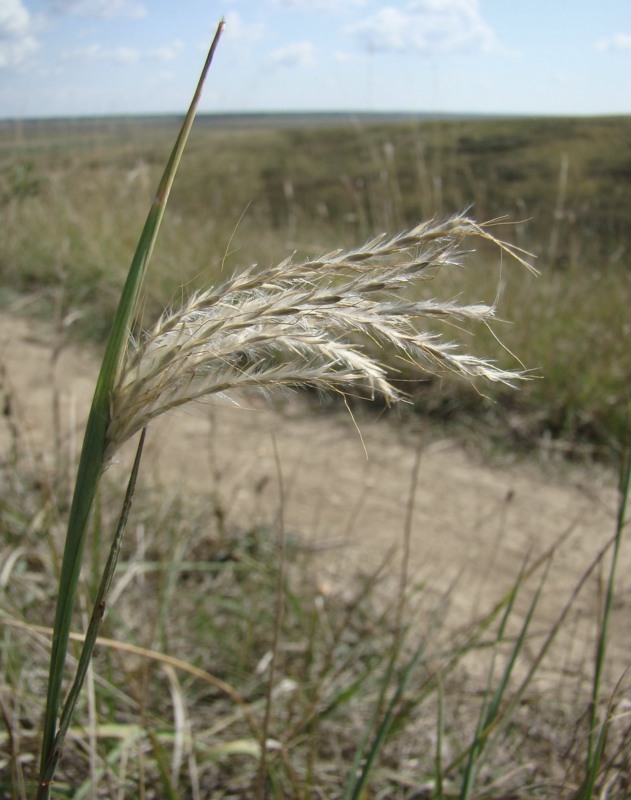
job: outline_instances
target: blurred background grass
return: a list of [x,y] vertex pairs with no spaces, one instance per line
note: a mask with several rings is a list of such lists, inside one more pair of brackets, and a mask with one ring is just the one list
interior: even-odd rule
[[[498,333],[504,344],[539,376],[515,394],[501,387],[484,390],[493,405],[456,380],[410,383],[404,370],[399,376],[414,399],[414,408],[439,420],[478,422],[512,445],[546,446],[607,457],[631,441],[631,357],[629,353],[631,160],[630,118],[385,121],[265,116],[248,118],[200,118],[182,162],[152,267],[145,310],[146,322],[181,293],[181,287],[205,285],[250,263],[269,264],[295,252],[298,259],[358,243],[381,231],[395,232],[429,217],[449,215],[472,205],[472,215],[480,222],[506,216],[508,223],[494,232],[534,254],[542,274],[537,280],[483,248],[470,258],[471,268],[442,275],[438,283],[418,289],[447,298],[462,293],[470,302],[500,300]],[[2,305],[24,305],[33,312],[73,320],[74,336],[100,341],[108,332],[120,289],[154,189],[178,124],[176,119],[105,119],[0,123],[0,265]],[[474,347],[514,367],[514,362],[490,334],[478,334]]]

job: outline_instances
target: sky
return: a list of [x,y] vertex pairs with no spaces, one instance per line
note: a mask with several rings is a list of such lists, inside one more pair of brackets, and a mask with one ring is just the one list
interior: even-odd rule
[[182,113],[188,105],[215,28],[222,17],[227,21],[199,110],[207,112],[352,111],[426,112],[525,115],[631,114],[631,0],[441,0],[221,0],[0,0],[0,118],[160,113]]

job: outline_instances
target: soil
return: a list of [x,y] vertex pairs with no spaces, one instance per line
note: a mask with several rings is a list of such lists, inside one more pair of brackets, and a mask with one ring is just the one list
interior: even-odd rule
[[[559,542],[543,592],[529,652],[535,655],[547,625],[558,617],[579,579],[614,532],[618,497],[615,474],[599,466],[578,466],[550,458],[517,459],[507,452],[485,455],[419,420],[415,425],[396,425],[376,414],[361,414],[358,420],[342,409],[318,411],[313,400],[296,393],[271,404],[258,397],[240,398],[238,404],[217,400],[188,412],[177,412],[150,427],[142,481],[166,494],[198,495],[219,504],[226,514],[226,526],[237,528],[282,521],[283,529],[312,551],[321,575],[322,593],[341,591],[357,573],[370,574],[391,555],[378,580],[385,593],[397,592],[406,535],[409,541],[408,573],[413,585],[421,587],[425,611],[449,592],[448,624],[463,626],[493,606],[511,586],[527,558],[529,564]],[[97,371],[99,355],[71,344],[58,348],[59,336],[51,326],[5,313],[0,316],[0,361],[12,410],[0,434],[3,447],[11,446],[10,425],[14,420],[32,456],[47,468],[53,469],[56,431],[60,431],[64,447],[77,454]],[[610,561],[607,556],[586,582],[558,639],[554,668],[589,671],[593,658],[598,613]],[[631,545],[623,540],[611,634],[608,679],[612,684],[631,663]],[[124,481],[132,447],[107,473]],[[522,601],[525,609],[536,588],[537,579],[527,585]]]

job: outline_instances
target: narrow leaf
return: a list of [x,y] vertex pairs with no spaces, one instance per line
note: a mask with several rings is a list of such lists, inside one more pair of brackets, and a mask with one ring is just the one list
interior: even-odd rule
[[44,776],[51,761],[58,759],[58,755],[53,752],[72,617],[82,562],[90,513],[104,466],[107,430],[110,419],[110,397],[128,342],[130,331],[139,302],[145,273],[154,246],[173,182],[194,118],[201,95],[203,85],[224,26],[223,20],[219,25],[210,49],[193,98],[160,183],[137,246],[121,297],[102,363],[88,419],[69,519],[61,571],[50,662],[46,710],[44,718],[39,798],[49,798],[51,781]]

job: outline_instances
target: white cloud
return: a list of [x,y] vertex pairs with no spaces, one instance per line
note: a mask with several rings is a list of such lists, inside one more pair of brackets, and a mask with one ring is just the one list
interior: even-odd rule
[[480,14],[477,0],[415,0],[408,3],[405,10],[392,6],[387,6],[361,22],[347,28],[347,32],[359,39],[366,46],[375,50],[429,52],[453,52],[489,50],[497,45],[495,34]]
[[225,21],[226,25],[224,38],[227,43],[231,42],[238,45],[248,45],[260,40],[263,36],[266,29],[264,24],[260,23],[245,24],[239,12],[233,11],[225,14]]
[[271,53],[269,60],[272,66],[277,67],[309,67],[315,65],[315,47],[310,41],[301,41],[277,49]]
[[478,0],[410,0],[408,7],[411,11],[430,13],[447,13],[458,12],[466,14],[478,14]]
[[120,47],[108,49],[97,43],[64,51],[61,55],[62,61],[80,60],[81,61],[111,61],[116,63],[131,64],[137,63],[140,59],[140,51],[135,48],[130,48]]
[[606,39],[602,39],[596,43],[596,49],[603,51],[618,51],[631,49],[631,34],[622,33],[618,33]]
[[145,6],[136,0],[49,0],[49,4],[52,10],[58,13],[87,17],[111,18],[115,17],[140,18],[147,15],[147,10]]
[[26,59],[28,55],[36,50],[38,45],[33,33],[33,23],[30,15],[21,0],[3,0],[0,4],[0,69],[13,67],[18,65]]
[[107,61],[120,64],[132,65],[144,60],[152,60],[162,62],[172,61],[183,46],[181,41],[177,40],[172,43],[161,47],[143,51],[137,48],[120,47],[105,49],[101,44],[95,43],[86,46],[64,51],[61,55],[62,61],[78,60],[83,61]]
[[165,62],[173,61],[184,46],[182,40],[176,40],[173,42],[145,52],[143,55],[144,58]]
[[317,11],[325,12],[330,11],[339,11],[347,9],[350,7],[355,7],[364,5],[364,0],[345,0],[342,2],[339,0],[273,0],[274,7],[281,9],[294,10]]

